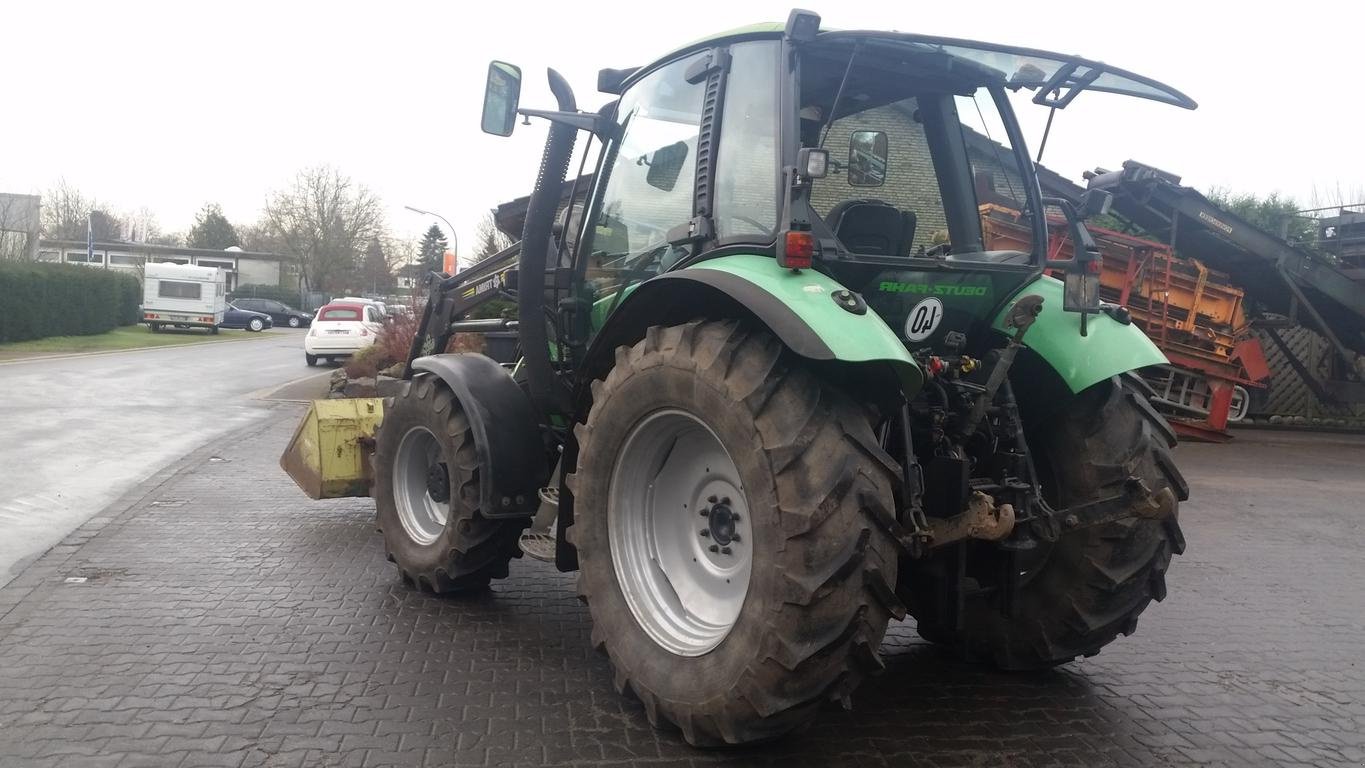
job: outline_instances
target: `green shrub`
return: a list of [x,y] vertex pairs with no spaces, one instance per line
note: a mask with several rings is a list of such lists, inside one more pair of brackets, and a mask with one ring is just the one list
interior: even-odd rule
[[0,261],[0,342],[28,340],[53,336],[88,335],[106,332],[116,327],[138,322],[142,291],[141,281],[132,274],[71,264],[57,264],[9,261]]

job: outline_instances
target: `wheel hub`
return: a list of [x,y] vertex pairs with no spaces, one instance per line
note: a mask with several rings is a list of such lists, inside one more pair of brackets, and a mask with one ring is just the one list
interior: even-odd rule
[[727,497],[717,502],[713,502],[711,506],[703,510],[701,514],[707,518],[707,527],[704,531],[703,537],[712,539],[718,547],[725,547],[740,539],[737,530],[740,515],[731,508],[731,500]]
[[443,463],[434,463],[429,467],[426,477],[426,485],[427,491],[433,501],[440,503],[449,502],[450,494],[448,467]]

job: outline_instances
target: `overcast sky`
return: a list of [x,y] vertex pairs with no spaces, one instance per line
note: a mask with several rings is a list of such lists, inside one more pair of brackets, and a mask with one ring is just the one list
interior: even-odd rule
[[[186,230],[205,201],[219,202],[232,222],[255,222],[267,193],[310,164],[331,163],[379,193],[394,234],[415,238],[432,220],[402,210],[405,204],[438,211],[456,223],[465,252],[483,210],[530,191],[544,137],[543,123],[520,127],[509,140],[479,133],[478,118],[487,61],[495,57],[519,64],[527,74],[522,106],[553,107],[542,71],[553,65],[575,86],[581,108],[595,109],[608,98],[594,91],[598,68],[636,66],[697,37],[756,21],[784,19],[791,5],[775,2],[692,0],[686,4],[634,2],[325,2],[65,2],[61,0],[6,0],[1,8],[0,192],[40,192],[61,178],[119,211],[150,207],[165,231]],[[1086,56],[1166,81],[1200,102],[1196,112],[1104,94],[1084,94],[1057,118],[1043,163],[1073,180],[1097,165],[1113,168],[1129,157],[1175,172],[1200,190],[1217,185],[1260,194],[1281,190],[1310,205],[1314,191],[1365,188],[1365,104],[1358,85],[1365,4],[1354,2],[1243,3],[1225,2],[953,3],[802,0],[831,27],[892,29],[1024,45]],[[1046,112],[1035,106],[1020,116],[1035,152]]]

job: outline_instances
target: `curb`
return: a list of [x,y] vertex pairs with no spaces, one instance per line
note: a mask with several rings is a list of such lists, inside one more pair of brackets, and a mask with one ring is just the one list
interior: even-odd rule
[[7,365],[40,361],[52,361],[97,356],[154,351],[168,349],[175,349],[196,346],[219,345],[252,341],[258,341],[269,337],[263,332],[246,338],[211,341],[197,341],[178,344],[170,344],[112,350],[99,350],[84,352],[40,354],[32,356],[4,359],[0,359],[0,365]]

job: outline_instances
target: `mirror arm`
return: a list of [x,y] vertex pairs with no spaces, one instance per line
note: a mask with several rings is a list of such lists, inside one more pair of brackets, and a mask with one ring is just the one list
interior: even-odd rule
[[602,139],[610,138],[609,133],[611,122],[604,119],[600,114],[592,113],[556,111],[552,110],[518,109],[518,114],[527,117],[539,117],[554,123],[565,125],[581,130],[588,131]]

